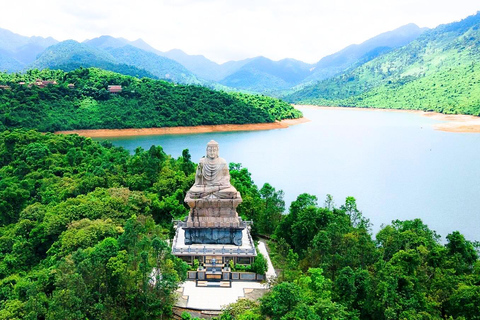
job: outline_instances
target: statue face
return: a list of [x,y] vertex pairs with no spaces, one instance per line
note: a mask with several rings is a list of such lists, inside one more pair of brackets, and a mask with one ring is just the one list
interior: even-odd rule
[[207,157],[211,159],[214,159],[218,157],[218,147],[210,146],[208,146],[207,149]]

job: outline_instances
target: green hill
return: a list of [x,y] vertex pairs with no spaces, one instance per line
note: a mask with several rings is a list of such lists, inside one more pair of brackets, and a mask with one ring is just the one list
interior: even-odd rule
[[[147,78],[140,79],[94,68],[80,69],[69,72],[45,70],[31,70],[23,74],[12,74],[0,73],[0,84],[8,84],[12,90],[0,90],[0,129],[24,128],[37,129],[41,131],[49,131],[83,129],[138,128],[230,124],[262,123],[289,118],[299,118],[301,113],[285,102],[268,97],[252,98],[212,90],[199,86],[177,85],[164,81]],[[42,88],[34,84],[37,79],[54,80],[58,83]],[[115,94],[108,92],[108,85],[122,85],[122,92]],[[69,88],[68,84],[73,84],[75,88]],[[19,82],[27,82],[23,86]]]
[[88,68],[95,67],[128,75],[140,77],[150,77],[156,79],[163,79],[180,83],[191,84],[207,84],[207,82],[199,79],[184,67],[178,63],[174,61],[143,50],[127,44],[122,44],[119,39],[112,38],[111,43],[116,45],[103,48],[105,43],[93,40],[83,43],[79,43],[73,40],[69,40],[61,42],[46,49],[30,66],[30,68],[43,69],[47,68],[67,71],[71,71],[80,67]]
[[97,67],[104,62],[115,64],[116,62],[115,58],[108,53],[102,50],[79,43],[73,40],[68,40],[49,47],[31,64],[31,68],[36,68],[40,69],[49,68],[53,68],[58,65],[64,65],[73,62],[87,66]]
[[480,70],[477,64],[480,59],[480,12],[461,21],[440,26],[421,35],[418,39],[403,47],[377,58],[339,76],[322,81],[285,97],[286,100],[297,103],[309,103],[324,105],[369,107],[405,109],[416,109],[449,113],[456,113],[480,115],[480,92],[478,84],[480,79]]
[[323,80],[332,77],[353,67],[360,65],[392,50],[405,45],[418,38],[421,34],[427,30],[426,28],[420,28],[414,24],[408,24],[394,30],[383,33],[365,41],[360,44],[353,44],[335,53],[323,58],[312,67],[312,72],[307,78],[302,81],[302,84],[310,84],[315,81]]
[[104,49],[109,53],[120,63],[132,66],[142,69],[147,70],[160,79],[168,79],[178,83],[195,84],[200,85],[206,83],[206,82],[199,79],[193,74],[180,64],[173,60],[163,57],[151,52],[148,52],[130,45],[117,48],[110,48]]

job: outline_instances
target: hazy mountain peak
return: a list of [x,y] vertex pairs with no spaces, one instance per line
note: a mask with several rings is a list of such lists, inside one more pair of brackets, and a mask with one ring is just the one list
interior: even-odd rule
[[133,46],[143,50],[158,54],[162,53],[160,51],[154,48],[142,39],[140,38],[136,40],[129,42]]
[[197,59],[207,60],[213,63],[218,64],[215,62],[210,60],[203,55],[199,54],[191,54],[193,55],[188,54],[182,50],[180,49],[173,49],[161,54],[167,57],[169,56],[176,57],[182,57],[186,58],[189,57]]
[[51,37],[43,38],[45,37],[35,36],[29,37],[20,35],[13,32],[9,30],[0,28],[0,49],[2,49],[14,53],[23,49],[21,48],[30,44],[40,47],[40,51],[54,44],[59,42]]
[[88,40],[85,40],[83,43],[90,46],[104,49],[105,48],[116,48],[124,46],[129,42],[125,39],[121,38],[117,38],[107,35],[102,35],[102,36]]
[[165,53],[174,54],[186,54],[185,52],[180,49],[178,49],[174,48],[176,49],[172,49],[165,52]]

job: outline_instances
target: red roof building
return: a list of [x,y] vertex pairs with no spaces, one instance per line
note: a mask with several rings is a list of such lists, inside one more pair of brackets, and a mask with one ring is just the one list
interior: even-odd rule
[[118,93],[122,92],[122,86],[120,85],[108,85],[108,91],[111,93]]

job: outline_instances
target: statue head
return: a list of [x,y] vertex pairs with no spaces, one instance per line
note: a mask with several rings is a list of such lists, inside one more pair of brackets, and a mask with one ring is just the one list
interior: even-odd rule
[[211,159],[213,159],[218,158],[218,154],[219,146],[217,142],[213,140],[212,140],[207,144],[206,153],[207,157]]

